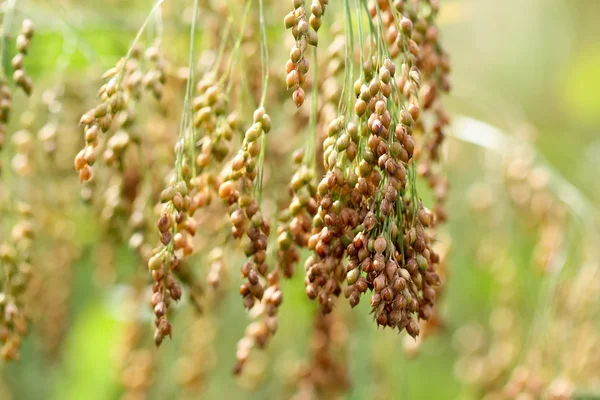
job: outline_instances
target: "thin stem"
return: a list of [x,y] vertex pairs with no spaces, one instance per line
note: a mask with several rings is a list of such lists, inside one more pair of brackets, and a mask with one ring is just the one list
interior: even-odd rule
[[348,97],[348,111],[352,110],[353,92],[354,63],[354,37],[352,25],[352,16],[351,16],[349,0],[345,0],[345,4],[347,24],[347,28],[348,34],[350,38],[350,47],[348,53],[348,57],[346,61],[346,67],[349,63],[350,67],[350,75],[348,79],[349,84]]
[[[194,0],[194,6],[193,17],[190,32],[190,44],[188,66],[188,75],[182,115],[180,123],[179,137],[178,141],[179,145],[176,163],[177,179],[182,180],[182,174],[183,154],[185,146],[185,131],[191,123],[192,117],[191,98],[193,94],[194,80],[194,71],[195,67],[194,60],[194,49],[197,15],[198,17],[198,0]],[[188,144],[193,162],[194,142],[194,130],[192,125],[190,130],[192,135],[192,139]],[[194,161],[191,165],[195,166]]]
[[219,66],[221,62],[224,51],[228,41],[232,23],[234,18],[230,16],[227,21],[226,25],[224,29],[221,37],[222,37],[217,56],[211,68],[212,71]]
[[[376,43],[376,47],[378,58],[379,58],[380,39],[376,32],[375,26],[371,18],[370,17],[370,13],[367,4],[365,0],[360,0],[363,7],[366,13],[369,17],[367,19],[369,23],[369,26],[371,34],[375,39]],[[372,47],[371,49],[371,54],[372,52]]]
[[356,0],[356,12],[357,16],[358,32],[359,37],[360,53],[360,59],[361,65],[360,63],[361,77],[363,72],[363,70],[362,70],[364,63],[364,56],[363,52],[364,48],[363,38],[362,27],[362,13],[360,7],[360,0]]
[[[264,13],[263,0],[259,0],[259,13],[261,37],[260,43],[261,61],[261,65],[263,77],[262,88],[262,93],[260,103],[260,107],[263,107],[266,99],[269,76],[268,67],[269,69],[269,63],[267,41]],[[258,164],[258,177],[257,181],[258,199],[258,204],[260,205],[262,201],[263,178],[264,174],[264,163],[266,148],[266,134],[264,130],[261,139],[261,146]]]
[[158,0],[152,8],[149,14],[138,31],[126,55],[125,56],[117,77],[117,87],[119,87],[122,81],[124,76],[125,66],[130,59],[136,46],[149,23],[153,19],[154,14],[161,5],[164,0]]
[[375,2],[376,10],[377,11],[378,23],[378,34],[381,40],[378,41],[380,48],[378,51],[380,50],[379,57],[381,57],[384,55],[389,58],[391,58],[389,54],[389,50],[387,45],[384,45],[384,40],[385,36],[383,32],[383,23],[380,10],[379,4],[376,0]]
[[[243,36],[246,25],[247,19],[252,2],[252,0],[247,0],[247,1],[242,20],[240,32],[230,55],[226,72],[221,79],[221,83],[230,76],[230,75],[234,60],[237,56],[243,39]],[[229,93],[231,86],[231,81],[230,81],[227,88],[227,93]]]
[[[345,102],[346,96],[347,91],[349,91],[348,84],[348,68],[344,68],[344,81],[340,98],[338,104],[338,115],[346,114],[347,111]],[[349,55],[349,34],[348,27],[349,21],[346,21],[344,28],[345,37],[344,42],[344,61],[346,65],[348,65]],[[345,0],[345,7],[347,4],[347,0]]]
[[7,49],[6,48],[6,44],[11,27],[16,5],[16,0],[8,0],[6,6],[5,14],[3,20],[2,26],[2,30],[0,42],[0,69],[2,76],[6,76],[5,75],[4,67]]
[[260,43],[261,55],[261,64],[263,75],[263,85],[260,106],[264,106],[264,103],[266,99],[268,83],[269,79],[269,59],[267,42],[266,29],[264,14],[263,0],[259,0],[260,25],[261,29],[261,39]]
[[313,82],[311,105],[311,111],[309,119],[309,139],[307,143],[306,150],[304,157],[305,164],[314,170],[316,167],[316,155],[315,157],[316,149],[317,127],[318,99],[318,61],[317,63],[318,50],[315,46],[313,50],[314,55]]

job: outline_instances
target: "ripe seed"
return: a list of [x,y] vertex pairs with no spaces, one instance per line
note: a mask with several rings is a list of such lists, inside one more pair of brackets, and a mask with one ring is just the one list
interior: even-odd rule
[[295,90],[293,94],[293,100],[297,107],[299,108],[303,103],[305,99],[304,90],[301,88],[299,88]]
[[296,25],[296,16],[294,11],[290,11],[284,18],[284,24],[287,30],[288,29],[289,29]]
[[286,80],[287,87],[288,89],[296,87],[298,85],[299,79],[298,71],[297,70],[293,70],[287,75]]

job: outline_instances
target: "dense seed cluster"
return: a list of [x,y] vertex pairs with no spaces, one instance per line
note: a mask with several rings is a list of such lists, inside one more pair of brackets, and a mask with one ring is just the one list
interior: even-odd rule
[[[147,56],[153,67],[144,75],[141,66],[142,47],[135,43],[126,57],[121,59],[115,66],[104,73],[103,79],[109,79],[100,89],[98,93],[101,103],[87,112],[80,118],[80,125],[84,127],[85,139],[85,146],[77,155],[74,162],[81,181],[85,182],[90,180],[93,174],[92,167],[95,163],[100,151],[104,148],[103,157],[105,162],[110,165],[120,160],[131,142],[130,134],[125,129],[133,123],[135,116],[135,102],[140,99],[144,88],[151,92],[155,98],[160,98],[162,94],[162,86],[166,81],[166,70],[165,63],[156,47],[151,47],[147,52]],[[115,120],[121,129],[111,134],[111,129]],[[107,135],[104,139],[102,133]]]
[[269,116],[262,107],[254,112],[253,125],[246,131],[241,149],[233,159],[231,163],[231,172],[228,177],[221,185],[219,189],[219,196],[229,205],[229,213],[232,224],[232,236],[237,239],[241,239],[245,235],[248,239],[244,249],[246,256],[251,259],[244,264],[241,270],[242,276],[248,280],[240,290],[246,309],[252,308],[256,300],[261,301],[265,289],[259,279],[259,275],[267,278],[268,270],[266,260],[268,237],[270,233],[270,222],[261,212],[258,202],[253,195],[254,184],[260,170],[259,160],[262,138],[271,130],[271,121]]
[[311,361],[302,367],[299,372],[298,381],[296,385],[296,392],[292,398],[294,400],[302,400],[316,398],[335,398],[347,390],[350,384],[347,368],[344,362],[343,355],[346,349],[348,335],[347,328],[341,318],[336,318],[335,314],[325,315],[319,312],[316,316],[311,339]]
[[92,177],[92,167],[95,163],[97,158],[101,138],[100,134],[109,130],[112,124],[113,119],[118,113],[126,108],[127,103],[125,92],[121,85],[122,80],[124,75],[130,78],[136,68],[131,60],[126,62],[123,58],[116,67],[106,72],[104,76],[110,79],[108,83],[102,86],[99,92],[99,96],[102,102],[97,106],[91,109],[82,116],[79,123],[84,127],[85,139],[85,147],[76,155],[74,163],[77,171],[82,182],[89,181]]
[[156,367],[156,354],[151,351],[145,344],[145,327],[138,315],[141,296],[140,292],[134,294],[126,305],[130,308],[129,319],[124,325],[116,349],[116,366],[120,372],[119,377],[119,382],[122,387],[122,398],[127,399],[136,399],[145,398],[149,395],[154,379]]
[[423,82],[419,94],[424,112],[433,116],[433,123],[428,125],[423,118],[417,123],[417,129],[423,132],[424,138],[419,166],[419,172],[428,182],[434,195],[434,204],[432,208],[439,221],[443,221],[447,218],[444,206],[447,197],[448,187],[447,181],[443,174],[443,167],[440,163],[440,156],[441,146],[445,137],[444,132],[450,122],[449,114],[445,111],[441,98],[441,94],[449,92],[450,88],[449,78],[450,68],[450,60],[439,39],[439,30],[436,24],[436,18],[440,7],[437,1],[428,1],[426,5],[431,9],[431,13],[419,13],[410,17],[414,27],[412,37],[419,49],[415,64],[421,73]]
[[[213,345],[214,340],[218,333],[214,321],[204,315],[201,319],[195,318],[190,324],[190,328],[185,343],[185,351],[177,360],[175,366],[178,383],[189,397],[196,397],[201,395],[208,385],[207,381],[210,373],[214,369],[216,362],[216,352]],[[202,363],[197,361],[202,359]]]
[[167,77],[166,71],[167,67],[166,60],[162,55],[157,44],[148,48],[145,53],[145,57],[150,66],[149,70],[145,74],[143,78],[143,84],[146,90],[148,90],[158,101],[162,98]]
[[157,224],[160,235],[161,245],[154,250],[154,255],[148,260],[148,267],[151,272],[154,283],[152,289],[153,293],[151,301],[156,319],[155,320],[156,328],[154,338],[157,347],[161,344],[165,337],[171,335],[172,327],[168,321],[167,314],[171,301],[179,301],[182,294],[181,286],[174,278],[174,271],[178,269],[182,258],[191,254],[193,250],[189,238],[196,233],[196,223],[194,219],[189,217],[187,213],[191,202],[186,183],[182,179],[171,183],[161,194],[162,209]]
[[[412,337],[419,333],[418,318],[429,319],[435,298],[434,286],[439,285],[439,278],[434,269],[440,259],[431,247],[432,241],[427,229],[433,222],[433,215],[425,209],[415,195],[414,181],[409,184],[408,168],[414,152],[413,125],[420,115],[416,94],[420,80],[419,72],[403,63],[403,74],[408,80],[405,84],[409,106],[400,110],[399,120],[392,116],[396,109],[393,91],[397,86],[394,63],[389,59],[380,61],[373,57],[365,63],[362,76],[355,84],[356,100],[354,110],[358,123],[346,123],[343,115],[330,123],[328,137],[324,143],[324,164],[328,171],[318,187],[320,200],[318,212],[314,222],[315,229],[308,246],[316,252],[306,263],[307,294],[311,298],[317,298],[323,312],[331,312],[334,298],[340,294],[342,281],[348,280],[348,287],[343,291],[352,306],[357,306],[362,293],[372,290],[371,305],[378,324],[407,330]],[[351,258],[346,267],[343,260],[346,255]]]
[[345,39],[343,30],[340,25],[336,24],[332,26],[332,33],[334,37],[331,43],[328,47],[326,56],[321,62],[320,69],[325,71],[323,80],[319,87],[319,99],[322,105],[319,107],[318,120],[319,137],[323,139],[327,136],[327,127],[330,122],[338,116],[338,106],[342,95],[343,87],[340,82],[344,75],[345,69]]
[[18,203],[17,208],[17,222],[11,230],[9,239],[0,244],[0,259],[2,263],[4,278],[1,282],[0,291],[0,342],[1,346],[0,353],[4,361],[18,359],[22,336],[27,332],[28,323],[25,313],[24,294],[31,276],[31,249],[34,237],[34,227],[31,207],[25,203]]
[[193,100],[194,116],[194,126],[201,130],[200,134],[201,140],[199,153],[196,158],[195,163],[200,172],[202,189],[203,196],[209,202],[211,195],[208,191],[217,179],[218,171],[215,167],[225,160],[230,153],[230,142],[239,129],[238,117],[235,112],[229,112],[228,94],[222,84],[214,74],[209,73],[196,85],[197,96]]
[[58,114],[62,109],[62,105],[60,101],[60,97],[57,90],[47,90],[42,96],[43,102],[47,109],[49,116],[47,121],[39,130],[37,134],[37,139],[41,142],[44,153],[51,159],[55,159],[58,138],[59,122]]
[[279,220],[280,222],[277,229],[278,261],[278,268],[283,272],[284,276],[289,277],[293,275],[295,266],[300,260],[300,249],[307,247],[312,227],[312,220],[317,210],[315,176],[315,171],[308,167],[303,163],[304,153],[301,149],[294,154],[294,162],[297,168],[293,176],[289,186],[289,191],[292,199],[288,207],[280,213]]
[[[432,57],[443,58],[434,34],[424,35],[421,24],[434,28],[437,9],[429,1],[391,4],[383,0],[368,4],[369,34],[363,35],[359,18],[361,74],[353,86],[356,53],[349,2],[345,4],[345,31],[334,25],[335,40],[329,47],[323,83],[315,76],[310,132],[315,136],[304,149],[312,154],[297,152],[294,156],[295,171],[289,185],[290,204],[279,214],[276,252],[270,245],[271,222],[261,203],[267,138],[272,122],[263,105],[267,96],[268,65],[263,65],[262,96],[249,128],[242,134],[235,110],[245,108],[245,95],[256,96],[258,84],[239,90],[232,66],[244,39],[246,15],[225,73],[221,73],[221,58],[228,47],[225,39],[213,66],[196,83],[194,57],[190,56],[185,100],[175,153],[175,162],[160,197],[158,229],[160,243],[152,250],[145,210],[156,192],[137,170],[129,183],[126,179],[125,153],[142,139],[132,133],[135,101],[139,99],[143,87],[159,100],[165,92],[167,65],[159,50],[159,39],[145,53],[146,64],[141,62],[141,49],[136,46],[104,77],[109,79],[99,92],[101,103],[83,115],[81,122],[86,132],[86,145],[74,161],[82,181],[90,180],[97,153],[102,149],[105,163],[119,172],[105,190],[105,215],[112,216],[124,203],[131,233],[129,243],[148,264],[153,281],[151,302],[155,317],[154,344],[159,345],[173,331],[168,316],[173,301],[182,298],[182,284],[201,292],[185,259],[200,248],[194,241],[198,223],[215,207],[212,200],[217,194],[227,208],[233,238],[242,241],[247,260],[241,267],[243,304],[254,319],[237,345],[235,372],[240,374],[253,347],[264,347],[277,330],[278,312],[283,296],[280,286],[281,275],[291,277],[305,247],[312,252],[304,264],[306,294],[319,302],[319,321],[327,321],[338,296],[343,293],[353,308],[368,291],[372,312],[378,325],[405,330],[414,338],[420,332],[419,321],[431,319],[440,279],[436,269],[441,260],[433,247],[435,241],[434,226],[442,217],[426,208],[417,193],[416,161],[430,136],[419,114],[439,102],[431,94],[423,95],[423,83],[441,85],[440,72],[449,70],[439,62],[424,74],[420,70],[433,64]],[[285,17],[285,28],[291,30],[295,41],[286,68],[286,83],[298,108],[303,104],[308,61],[305,53],[309,45],[316,48],[327,1],[313,0],[309,11],[303,0],[293,0],[294,10]],[[207,281],[212,288],[222,289],[226,261],[219,242],[208,255]],[[431,164],[439,159],[443,113],[437,112],[440,127],[428,153]],[[445,197],[444,181],[434,173],[427,174],[441,204]],[[261,62],[268,60],[265,31],[261,25]],[[269,249],[277,258],[276,268],[268,269]],[[320,333],[331,336],[325,322]],[[321,149],[319,133],[326,127]],[[315,160],[322,162],[324,174],[316,166]],[[319,110],[319,96],[324,98],[323,108]],[[200,308],[201,299],[195,298],[192,302]],[[331,360],[318,358],[324,366]],[[433,55],[422,54],[426,47]],[[344,71],[343,86],[339,81]],[[141,66],[149,66],[144,74]]]
[[293,0],[293,4],[294,10],[287,14],[284,20],[285,27],[292,30],[292,34],[296,42],[290,52],[290,57],[286,65],[286,82],[288,90],[294,89],[292,97],[295,104],[298,108],[303,104],[305,97],[303,86],[306,80],[306,74],[309,68],[309,63],[305,56],[308,45],[317,47],[318,41],[318,37],[317,33],[322,23],[321,19],[329,0],[313,0],[309,18],[306,8],[304,0]]
[[20,87],[28,96],[31,95],[33,87],[32,80],[27,74],[24,67],[24,59],[27,54],[30,47],[31,40],[35,31],[34,23],[29,19],[25,19],[22,24],[21,31],[16,40],[16,46],[18,53],[13,58],[11,63],[14,70],[13,79],[18,87]]
[[267,248],[271,227],[270,221],[261,211],[259,202],[252,193],[261,185],[265,140],[265,136],[271,129],[271,119],[262,106],[254,112],[252,126],[246,131],[241,148],[231,162],[231,171],[219,188],[219,196],[229,207],[229,213],[232,226],[232,236],[237,239],[247,238],[244,248],[245,255],[250,259],[241,266],[241,275],[246,281],[240,289],[244,307],[249,310],[259,306],[258,313],[262,315],[262,319],[249,325],[242,340],[238,342],[236,354],[237,362],[234,368],[235,373],[240,373],[249,355],[250,350],[256,345],[261,348],[265,347],[269,339],[277,330],[277,310],[282,301],[282,294],[279,288],[279,269],[270,272],[267,263]]

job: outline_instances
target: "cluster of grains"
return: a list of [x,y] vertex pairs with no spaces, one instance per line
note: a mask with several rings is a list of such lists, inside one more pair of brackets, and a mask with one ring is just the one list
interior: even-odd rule
[[51,160],[55,160],[58,139],[59,121],[59,114],[62,110],[62,106],[59,91],[58,89],[54,90],[48,90],[43,93],[42,97],[42,101],[46,107],[49,115],[48,120],[38,131],[37,137],[41,144],[44,152]]
[[17,222],[13,227],[8,240],[0,244],[0,258],[3,270],[3,278],[0,282],[0,342],[1,346],[0,353],[4,360],[13,360],[18,358],[21,339],[27,330],[27,321],[24,308],[24,294],[31,276],[31,247],[34,235],[34,226],[31,207],[25,203],[18,203],[16,212]]
[[258,108],[254,114],[254,123],[245,133],[242,147],[231,162],[231,172],[219,188],[219,197],[229,205],[229,213],[232,226],[232,236],[236,239],[241,239],[244,235],[249,239],[244,248],[245,255],[250,258],[241,268],[242,276],[248,280],[240,289],[246,309],[251,309],[254,305],[256,300],[261,301],[265,289],[260,281],[259,276],[267,277],[268,269],[266,262],[266,255],[270,225],[268,218],[262,214],[257,200],[253,195],[254,185],[260,169],[258,163],[261,150],[261,138],[268,133],[271,127],[270,117],[265,112],[264,108]]
[[219,196],[229,207],[229,213],[232,226],[232,236],[238,240],[245,236],[248,240],[244,247],[244,253],[250,259],[241,266],[241,275],[247,281],[239,288],[245,308],[249,310],[256,306],[260,306],[256,312],[262,315],[262,320],[254,322],[247,327],[244,338],[238,342],[236,354],[237,362],[234,368],[235,373],[240,373],[248,358],[250,350],[256,345],[261,348],[265,347],[269,339],[277,330],[277,310],[282,301],[282,294],[279,288],[279,269],[270,272],[266,262],[268,238],[270,234],[271,227],[269,219],[262,213],[259,202],[253,192],[261,190],[263,156],[266,135],[271,129],[271,119],[262,106],[254,112],[252,126],[246,131],[241,148],[231,162],[231,171],[219,188]]
[[490,320],[491,332],[487,336],[483,326],[471,323],[463,326],[454,333],[453,343],[460,355],[454,365],[455,375],[462,381],[471,385],[485,387],[485,391],[489,393],[494,391],[493,387],[497,385],[504,375],[510,372],[519,350],[519,334],[516,329],[517,317],[509,307],[499,306],[490,313]]
[[[585,393],[597,385],[597,374],[592,373],[600,368],[600,336],[597,332],[598,296],[600,292],[597,252],[595,248],[598,233],[593,225],[584,224],[582,236],[575,240],[577,252],[583,256],[574,266],[574,271],[561,272],[571,266],[563,258],[566,243],[564,236],[571,218],[567,211],[578,212],[564,203],[562,187],[555,185],[557,178],[546,167],[535,164],[535,155],[531,149],[524,149],[520,143],[516,149],[502,148],[502,154],[506,159],[506,188],[501,187],[520,212],[519,219],[536,229],[541,239],[534,253],[531,268],[537,268],[550,282],[556,279],[557,285],[550,285],[539,294],[538,307],[525,314],[518,291],[518,283],[523,277],[523,268],[517,268],[509,249],[503,254],[498,253],[500,238],[482,240],[478,253],[482,258],[481,263],[489,268],[499,296],[490,314],[489,333],[481,326],[470,324],[458,330],[454,336],[460,354],[455,366],[455,373],[461,381],[485,394],[485,399],[527,399],[531,398],[566,399],[576,398],[578,392]],[[485,187],[477,187],[472,190],[471,201],[476,211],[497,213],[502,209],[497,196],[486,192]],[[486,222],[497,230],[503,226],[504,219]],[[530,322],[524,336],[521,328],[524,320]]]
[[[434,269],[440,258],[432,249],[432,238],[427,228],[434,223],[434,216],[417,200],[414,182],[408,183],[407,169],[414,152],[413,126],[419,115],[417,102],[410,102],[406,110],[402,108],[398,122],[392,90],[397,85],[394,78],[396,67],[390,59],[380,61],[373,57],[365,63],[361,77],[355,84],[356,99],[354,110],[358,123],[345,121],[345,116],[337,117],[329,126],[328,138],[324,142],[324,164],[328,171],[318,187],[319,197],[319,209],[313,223],[315,229],[308,246],[316,253],[306,261],[307,294],[311,298],[317,298],[324,313],[332,311],[334,297],[340,294],[342,281],[349,283],[343,292],[353,307],[359,303],[361,294],[372,290],[371,305],[377,324],[404,329],[413,337],[419,334],[418,318],[429,319],[435,298],[434,288],[440,281]],[[414,93],[419,81],[418,70],[412,69],[409,76]],[[346,255],[350,258],[347,268],[343,261]]]
[[[161,194],[161,213],[158,223],[161,244],[155,249],[148,262],[154,280],[152,304],[156,318],[155,342],[158,346],[165,337],[171,333],[171,326],[166,317],[170,300],[178,301],[181,296],[181,285],[175,281],[174,274],[191,289],[190,297],[195,306],[200,309],[200,302],[196,295],[202,292],[191,271],[182,261],[193,253],[192,239],[196,234],[198,223],[194,216],[197,210],[210,204],[214,193],[221,190],[217,167],[229,155],[230,143],[238,129],[236,113],[227,114],[228,98],[221,81],[217,80],[214,74],[207,74],[196,86],[197,96],[192,100],[190,122],[193,126],[185,127],[175,149],[177,155],[174,174],[170,184]],[[200,148],[197,157],[195,153],[196,147]],[[197,141],[196,128],[199,133]]]
[[293,0],[293,4],[294,10],[287,14],[284,19],[285,28],[292,30],[292,34],[296,42],[290,52],[290,57],[286,65],[286,71],[287,75],[286,80],[288,90],[294,89],[292,97],[295,104],[298,108],[303,104],[305,97],[303,86],[306,80],[306,74],[309,68],[309,64],[305,55],[308,45],[317,47],[318,41],[318,37],[317,33],[322,23],[321,19],[329,0],[313,0],[311,7],[311,13],[308,19],[304,0]]
[[132,60],[125,61],[123,58],[114,69],[113,67],[105,73],[103,77],[110,78],[109,82],[101,87],[99,92],[99,96],[102,102],[97,106],[86,112],[80,119],[80,125],[84,126],[85,138],[85,146],[75,157],[74,164],[80,179],[83,182],[89,181],[92,177],[92,167],[96,161],[100,142],[100,134],[109,130],[112,124],[113,119],[118,113],[127,107],[127,97],[121,83],[125,74],[129,79],[134,75],[133,70],[137,71],[137,63]]
[[369,13],[374,25],[379,27],[384,33],[385,40],[390,57],[395,58],[399,56],[405,48],[412,49],[418,49],[415,42],[406,35],[406,31],[410,31],[412,27],[411,21],[399,14],[404,10],[404,1],[400,0],[394,1],[393,6],[388,0],[371,0],[368,5]]
[[154,249],[152,257],[148,260],[148,267],[151,272],[154,283],[152,289],[153,294],[151,301],[154,311],[156,328],[154,338],[157,347],[161,344],[165,337],[171,335],[172,327],[168,321],[167,314],[171,300],[180,301],[182,290],[180,284],[176,282],[173,273],[180,265],[182,257],[191,255],[193,250],[190,237],[196,233],[196,222],[188,213],[191,202],[187,184],[182,180],[174,177],[172,182],[161,194],[161,212],[157,224],[160,235],[160,245]]
[[151,234],[151,225],[146,218],[146,210],[150,202],[149,200],[151,193],[149,185],[144,185],[141,190],[140,194],[136,198],[132,206],[132,211],[128,220],[128,226],[130,230],[130,235],[128,243],[130,249],[134,250],[141,258],[143,260],[147,262],[152,255],[152,248],[149,242],[149,238]]
[[347,369],[342,355],[347,345],[348,331],[342,319],[333,314],[327,315],[318,312],[316,317],[310,346],[312,357],[311,361],[300,369],[297,390],[292,399],[297,400],[304,400],[326,398],[336,398],[347,390],[350,384]]
[[535,263],[542,271],[546,271],[557,257],[565,241],[565,231],[563,227],[567,218],[564,205],[549,188],[552,176],[548,168],[535,164],[535,155],[525,149],[518,148],[513,151],[509,151],[505,156],[504,174],[506,186],[510,199],[519,212],[523,213],[523,220],[530,224],[535,225],[539,234],[539,240],[534,255]]
[[210,202],[215,185],[218,189],[217,172],[214,168],[224,161],[230,153],[230,144],[235,134],[239,133],[238,120],[237,115],[233,112],[228,113],[229,106],[228,95],[222,84],[213,73],[208,73],[196,86],[197,96],[193,99],[194,117],[194,126],[200,130],[200,149],[195,161],[196,166],[200,172],[200,179],[197,186],[201,195],[199,208]]
[[150,66],[149,70],[145,74],[143,78],[143,84],[146,90],[148,90],[158,101],[162,98],[167,77],[166,71],[167,69],[167,64],[166,60],[162,55],[158,46],[156,45],[148,48],[145,53],[145,57]]
[[156,354],[151,351],[145,342],[145,337],[146,329],[139,316],[141,301],[142,297],[138,290],[125,304],[130,318],[124,325],[115,353],[116,363],[119,370],[119,377],[122,388],[121,399],[127,400],[144,399],[149,397],[151,388],[154,381],[154,375],[156,367]]
[[25,19],[22,24],[21,31],[17,38],[16,43],[17,53],[12,60],[12,65],[14,69],[13,77],[15,84],[23,90],[28,96],[31,95],[32,89],[33,87],[31,78],[26,73],[24,67],[24,59],[28,52],[33,34],[34,36],[35,28],[33,22],[29,19]]
[[414,63],[421,73],[422,83],[419,92],[419,97],[422,105],[424,116],[429,117],[431,114],[430,123],[428,118],[422,118],[418,121],[416,129],[424,134],[423,143],[419,150],[419,174],[425,178],[432,190],[434,201],[432,209],[439,221],[446,221],[446,213],[444,206],[447,197],[448,183],[444,176],[440,158],[441,147],[445,136],[444,132],[450,123],[450,118],[443,106],[441,95],[450,91],[450,85],[448,76],[450,72],[450,60],[439,39],[439,32],[436,22],[439,6],[438,1],[421,1],[416,12],[409,10],[408,15],[413,26],[410,39],[416,43],[419,50]]
[[[73,273],[75,265],[75,261],[79,256],[79,249],[63,237],[56,236],[52,241],[52,250],[37,257],[44,260],[43,265],[35,265],[36,272],[27,291],[27,298],[28,304],[32,304],[32,324],[41,335],[45,352],[54,358],[60,354],[61,346],[69,325],[69,312],[71,289],[73,282]],[[48,225],[39,228],[40,232],[47,232]],[[56,224],[54,214],[48,223]]]
[[341,168],[337,166],[337,158],[338,147],[348,160],[356,159],[356,144],[351,140],[352,132],[357,136],[357,128],[354,123],[344,124],[344,118],[341,117],[331,122],[329,129],[329,136],[323,144],[325,151],[324,163],[328,171],[317,187],[318,210],[313,220],[313,233],[308,240],[308,247],[316,253],[305,262],[306,276],[305,280],[307,293],[310,299],[318,298],[321,309],[325,314],[333,310],[333,298],[341,293],[341,284],[344,280],[346,275],[346,269],[343,261],[345,257],[345,244],[348,234],[353,235],[353,231],[359,224],[363,215],[353,207],[349,206],[352,189],[358,183],[358,176],[352,170],[345,176]]
[[[594,300],[599,292],[597,264],[588,264],[581,267],[574,279],[559,286],[550,304],[544,303],[548,310],[542,314],[536,313],[527,337],[524,338],[519,328],[523,319],[513,310],[518,310],[517,293],[514,287],[517,275],[517,268],[507,260],[503,260],[493,271],[495,280],[500,286],[501,297],[498,305],[490,312],[489,324],[490,332],[486,335],[485,327],[475,324],[464,325],[454,333],[453,341],[457,348],[459,355],[454,367],[455,373],[461,381],[485,394],[485,399],[532,399],[537,398],[560,399],[573,399],[577,390],[584,392],[589,388],[593,388],[597,379],[594,373],[600,366],[597,355],[600,348],[600,337],[595,329],[598,306]],[[565,353],[559,350],[568,345],[571,351]],[[565,336],[564,326],[573,327]],[[541,321],[535,319],[544,318],[543,324],[538,325]]]
[[319,71],[325,71],[323,80],[319,88],[319,103],[320,101],[318,120],[319,137],[325,138],[327,135],[326,129],[328,124],[338,116],[338,106],[342,92],[342,87],[340,83],[341,78],[343,78],[345,69],[345,42],[344,33],[339,24],[332,25],[332,33],[334,37],[327,49],[327,55],[323,59],[322,63],[319,67]]
[[228,277],[228,271],[227,266],[225,262],[223,248],[219,247],[215,247],[210,251],[208,259],[209,263],[209,272],[207,278],[209,285],[215,290],[222,289]]
[[33,140],[33,136],[28,129],[24,128],[14,133],[11,138],[14,152],[11,159],[11,168],[17,177],[26,177],[31,174],[33,167],[32,153],[34,145]]
[[[115,119],[119,115],[118,126],[125,128],[133,123],[135,114],[133,108],[135,101],[141,97],[144,86],[144,75],[140,66],[140,60],[142,51],[140,47],[136,45],[131,50],[127,57],[121,59],[115,66],[104,73],[103,78],[109,81],[101,87],[98,93],[101,103],[88,111],[80,118],[80,125],[84,126],[85,140],[85,147],[76,155],[74,163],[82,182],[89,181],[92,177],[92,167],[96,161],[101,147],[101,133],[108,133]],[[121,157],[132,140],[126,131],[120,130],[106,138],[106,147],[103,154],[105,162],[112,164]],[[159,83],[166,78],[164,72],[158,79]],[[150,90],[154,93],[154,87],[150,86]]]
[[293,156],[293,161],[296,166],[296,170],[289,185],[289,191],[292,199],[288,207],[280,213],[277,232],[278,258],[278,267],[287,278],[292,276],[296,265],[300,260],[300,249],[307,247],[312,227],[312,219],[317,211],[315,175],[315,171],[304,164],[304,151],[296,151]]
[[207,385],[208,376],[215,366],[217,359],[217,355],[213,344],[217,334],[216,323],[209,317],[205,315],[200,319],[194,317],[194,321],[190,322],[189,332],[185,341],[185,350],[177,360],[175,366],[177,373],[177,379],[179,384],[190,398],[196,398],[202,394]]

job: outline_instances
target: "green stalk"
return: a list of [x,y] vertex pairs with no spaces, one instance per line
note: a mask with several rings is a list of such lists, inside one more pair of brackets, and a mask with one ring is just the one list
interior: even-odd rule
[[2,31],[0,41],[0,67],[3,78],[5,74],[4,68],[7,54],[6,42],[7,43],[15,12],[16,0],[8,0],[6,5],[6,9],[2,25]]
[[157,0],[146,19],[138,31],[127,53],[124,58],[123,64],[122,64],[117,76],[117,87],[119,87],[122,81],[124,76],[125,66],[130,59],[136,46],[145,30],[148,25],[149,24],[158,8],[160,7],[164,0]]
[[194,57],[195,37],[197,17],[198,17],[198,0],[194,0],[194,6],[193,17],[190,32],[190,44],[188,66],[188,74],[183,109],[180,124],[179,137],[178,141],[180,145],[176,161],[177,176],[179,180],[183,179],[181,170],[183,165],[183,154],[185,146],[185,132],[189,124],[191,127],[191,139],[188,144],[189,148],[190,157],[192,161],[193,174],[196,175],[195,164],[193,161],[194,151],[194,131],[191,117],[193,112],[191,105],[191,99],[193,95],[194,82],[195,78],[194,69],[195,71]]
[[[262,93],[260,103],[260,107],[263,107],[266,99],[269,77],[268,67],[269,63],[267,41],[264,13],[263,0],[259,0],[260,27],[261,35],[260,45],[261,59],[261,67],[263,76],[262,89]],[[261,147],[258,162],[258,177],[257,181],[258,193],[258,204],[260,205],[262,201],[263,178],[264,174],[264,164],[266,144],[266,135],[264,130],[261,139]]]
[[318,51],[317,47],[314,47],[313,52],[314,56],[313,81],[311,104],[311,111],[309,119],[309,139],[307,143],[306,150],[304,157],[304,163],[314,171],[316,167],[316,149],[317,127],[318,101]]

